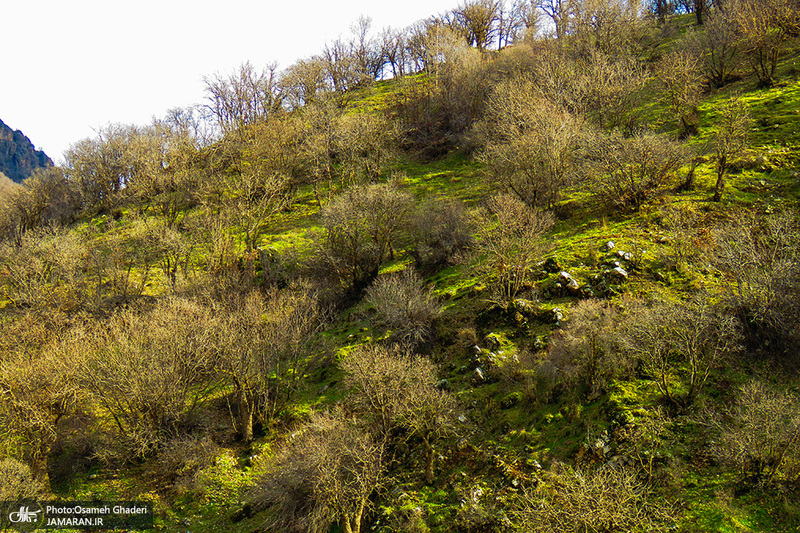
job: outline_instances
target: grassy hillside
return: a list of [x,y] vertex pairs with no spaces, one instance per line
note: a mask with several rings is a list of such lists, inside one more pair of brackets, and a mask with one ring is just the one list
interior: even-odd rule
[[[702,91],[696,107],[697,133],[677,142],[680,127],[652,72],[692,25],[688,14],[649,34],[653,40],[632,110],[642,129],[611,128],[608,108],[589,108],[579,121],[594,124],[569,151],[576,170],[546,203],[521,202],[480,132],[496,99],[447,85],[441,94],[425,73],[349,92],[338,122],[344,143],[308,154],[325,140],[326,108],[295,109],[293,118],[252,126],[193,152],[185,173],[172,158],[155,186],[132,180],[120,190],[103,192],[61,229],[14,226],[0,249],[0,317],[4,331],[2,468],[22,472],[16,485],[1,485],[11,498],[21,495],[68,500],[147,500],[156,508],[156,531],[343,531],[363,522],[362,531],[796,531],[800,518],[800,387],[797,372],[797,232],[800,87],[795,40],[784,50],[772,86],[762,88],[742,64],[736,81]],[[681,157],[664,179],[627,203],[606,188],[617,172],[635,182],[636,168],[650,153],[675,149]],[[748,109],[747,146],[732,156],[721,201],[715,200],[725,108],[734,96]],[[497,53],[482,79],[496,87],[528,51],[518,46]],[[655,132],[662,136],[626,164],[623,150],[611,166],[597,147],[624,146]],[[405,131],[384,161],[376,146],[389,123]],[[458,120],[474,111],[477,119],[457,138]],[[551,103],[567,123],[573,112]],[[510,143],[547,127],[510,135]],[[436,138],[436,158],[424,143]]]

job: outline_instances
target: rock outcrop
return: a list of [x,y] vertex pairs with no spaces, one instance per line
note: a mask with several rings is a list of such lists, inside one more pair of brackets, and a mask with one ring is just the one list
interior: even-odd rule
[[0,120],[0,172],[15,182],[20,182],[31,175],[35,169],[53,165],[52,161],[42,150],[36,150],[32,142],[19,130],[13,130]]

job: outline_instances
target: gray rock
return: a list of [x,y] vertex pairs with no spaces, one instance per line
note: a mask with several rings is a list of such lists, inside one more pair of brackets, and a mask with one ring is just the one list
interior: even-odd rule
[[500,339],[498,335],[493,333],[489,333],[484,339],[485,343],[489,350],[494,350],[498,349],[501,345]]
[[474,370],[472,380],[476,385],[479,385],[485,383],[486,379],[483,370],[479,367]]
[[609,241],[605,243],[604,247],[606,251],[610,251],[614,249],[615,248],[615,244],[613,241]]
[[565,271],[561,271],[559,275],[559,280],[558,284],[567,289],[571,291],[577,291],[579,288],[579,283],[572,275]]
[[616,266],[612,269],[606,272],[606,276],[609,280],[614,283],[618,283],[627,280],[628,276],[628,272],[620,266]]

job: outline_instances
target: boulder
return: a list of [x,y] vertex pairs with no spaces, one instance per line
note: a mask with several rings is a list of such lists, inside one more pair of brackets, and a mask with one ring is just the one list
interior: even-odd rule
[[562,270],[562,268],[559,264],[556,258],[550,257],[538,265],[541,269],[548,273],[554,273],[558,272]]

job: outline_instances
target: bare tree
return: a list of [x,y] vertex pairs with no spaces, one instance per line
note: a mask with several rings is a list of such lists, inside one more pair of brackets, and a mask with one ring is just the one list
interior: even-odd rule
[[58,225],[68,223],[77,212],[80,206],[79,193],[61,169],[57,167],[46,167],[37,170],[19,186],[11,187],[2,193],[0,200],[0,239],[8,239],[19,245],[22,237],[26,232],[44,225],[54,224]]
[[542,237],[555,221],[550,213],[530,207],[517,198],[507,194],[501,194],[490,199],[478,216],[480,230],[477,242],[478,260],[475,267],[485,284],[491,288],[490,300],[505,308],[524,290],[529,287],[532,266],[539,261],[547,246]]
[[407,224],[412,204],[410,194],[391,184],[374,184],[350,188],[332,200],[321,212],[322,222],[327,234],[319,250],[321,265],[347,289],[359,294],[377,276],[380,265],[394,256],[394,248],[402,230]]
[[410,73],[410,67],[408,53],[408,37],[405,31],[393,28],[385,28],[381,34],[380,38],[381,42],[381,51],[386,62],[392,70],[392,78],[398,79],[404,75]]
[[253,495],[253,499],[256,504],[273,510],[275,520],[271,525],[285,531],[320,533],[329,531],[333,523],[338,523],[345,533],[360,533],[366,514],[373,505],[372,495],[385,485],[386,452],[384,443],[373,438],[357,420],[338,414],[313,413],[310,422],[298,430],[290,441],[286,442],[267,467],[266,471]]
[[495,39],[498,30],[497,25],[500,7],[496,0],[468,0],[457,7],[454,11],[455,22],[457,26],[464,34],[470,46],[475,46],[481,51],[487,50]]
[[76,382],[104,417],[103,431],[112,437],[100,453],[108,459],[134,460],[154,453],[165,440],[184,433],[188,419],[208,398],[218,382],[213,377],[214,348],[214,318],[210,309],[186,298],[171,297],[161,302],[149,312],[141,314],[128,310],[86,331],[84,335],[70,339],[63,349],[70,350],[71,357],[65,359],[73,363]]
[[327,82],[325,64],[324,60],[318,56],[299,60],[283,72],[279,81],[281,93],[285,95],[284,102],[292,109],[299,109],[306,105],[314,103],[331,89]]
[[795,216],[789,212],[762,218],[751,215],[731,220],[715,232],[714,258],[719,268],[730,275],[736,286],[726,293],[726,300],[747,329],[750,343],[760,346],[770,345],[770,352],[781,351],[796,355],[798,347],[798,332],[796,326],[800,317],[800,306],[795,295],[800,288],[800,275],[797,244],[800,240],[800,234]]
[[[634,304],[628,307],[629,316],[625,323],[623,338],[628,351],[640,359],[647,372],[653,376],[661,393],[675,406],[686,407],[693,402],[702,389],[710,374],[724,357],[728,357],[739,349],[741,338],[740,325],[736,319],[722,314],[701,298],[685,302],[674,302],[655,300],[647,304]],[[676,377],[687,387],[685,397],[679,397],[676,393]]]
[[82,207],[87,208],[109,209],[118,203],[139,181],[144,180],[159,170],[163,160],[158,136],[150,135],[150,128],[118,124],[105,127],[99,130],[96,138],[83,140],[73,145],[65,153],[66,165],[63,169],[70,181],[74,183],[80,195]]
[[473,234],[473,227],[464,206],[460,201],[436,197],[423,200],[417,207],[411,222],[410,233],[415,245],[410,252],[414,258],[417,265],[423,269],[429,269],[443,266],[449,264],[456,264],[464,260],[475,242]]
[[538,13],[534,7],[533,2],[526,0],[505,0],[498,3],[497,26],[497,37],[498,49],[502,49],[510,45],[520,42],[525,36],[532,35],[536,30],[538,23]]
[[704,31],[691,34],[689,38],[689,46],[692,53],[702,58],[703,69],[708,82],[716,87],[721,87],[729,82],[741,60],[741,54],[737,42],[739,37],[735,27],[725,13],[719,10],[713,10],[707,18]]
[[724,417],[712,419],[712,424],[720,433],[721,438],[715,449],[721,458],[736,465],[747,483],[769,483],[779,476],[790,482],[800,480],[800,417],[800,400],[794,395],[777,392],[765,383],[754,380],[741,387],[735,402],[724,410]]
[[208,102],[207,107],[216,119],[219,127],[223,133],[229,133],[241,127],[253,124],[281,110],[283,98],[278,81],[277,63],[268,65],[260,71],[248,61],[241,65],[237,71],[226,77],[218,74],[204,79]]
[[[76,385],[70,366],[70,356],[74,357],[77,353],[61,352],[52,340],[46,346],[38,347],[43,352],[35,357],[24,357],[22,353],[8,353],[0,365],[0,418],[3,428],[3,436],[17,448],[16,457],[27,462],[34,477],[47,482],[47,459],[59,433],[58,426],[61,419],[70,415],[84,403],[85,395]],[[65,354],[68,358],[62,359]]]
[[566,35],[569,15],[570,11],[570,0],[537,0],[533,4],[544,13],[552,21],[556,37],[560,39]]
[[289,118],[268,117],[255,124],[240,127],[236,136],[229,136],[214,145],[208,157],[207,175],[199,191],[204,203],[224,216],[228,216],[233,225],[243,232],[246,252],[253,253],[272,215],[284,207],[291,197],[294,178],[300,171],[298,167],[301,136],[296,123]]
[[[299,145],[299,159],[305,169],[305,179],[312,183],[315,197],[320,208],[323,204],[319,188],[321,184],[327,183],[331,186],[335,171],[334,162],[336,154],[336,144],[338,136],[338,127],[340,123],[341,111],[332,100],[323,98],[314,101],[303,107],[302,111],[299,117],[299,126],[301,134],[301,141]],[[328,190],[330,195],[334,188],[330,186]]]
[[699,122],[697,107],[700,101],[703,84],[700,67],[700,57],[687,50],[680,50],[669,54],[660,61],[657,67],[656,74],[663,91],[663,99],[679,122],[679,134],[680,138],[691,137],[697,133]]
[[581,169],[589,186],[606,205],[626,209],[638,210],[642,205],[671,186],[676,174],[687,154],[681,145],[663,136],[648,132],[641,132],[633,137],[623,137],[618,131],[610,134],[599,133],[584,136],[585,146],[582,151]]
[[584,388],[589,398],[594,398],[604,393],[612,380],[625,378],[633,369],[633,363],[620,349],[615,329],[619,326],[619,314],[616,309],[604,302],[593,300],[587,300],[578,303],[570,312],[565,324],[552,336],[548,346],[548,359],[558,370],[564,381],[563,385],[566,390],[575,390],[576,386]]
[[389,120],[377,114],[365,113],[349,113],[340,117],[336,127],[334,141],[334,148],[341,164],[339,171],[343,187],[366,181],[375,183],[395,155],[396,136],[393,125]]
[[761,85],[767,86],[773,83],[779,57],[785,43],[792,37],[800,34],[800,9],[793,0],[730,0],[726,5],[725,11],[741,37],[740,46],[747,57]]
[[236,423],[243,440],[249,443],[253,438],[253,423],[264,417],[271,419],[285,403],[291,399],[299,378],[303,375],[302,367],[307,357],[306,351],[314,340],[313,336],[321,322],[321,313],[314,296],[307,287],[302,285],[281,290],[273,289],[266,297],[255,291],[243,296],[230,295],[224,305],[217,332],[218,348],[216,367],[232,383],[238,411]]
[[639,15],[639,2],[623,0],[570,0],[567,29],[571,47],[583,53],[593,50],[614,56],[621,56],[635,52],[644,34],[644,27]]
[[433,321],[439,314],[441,310],[430,287],[425,287],[422,279],[411,269],[395,275],[379,277],[366,291],[366,301],[375,308],[377,315],[377,322],[392,331],[391,339],[412,350],[417,346],[429,339]]
[[396,428],[404,428],[411,437],[420,438],[426,450],[424,472],[425,482],[432,483],[434,474],[435,446],[440,439],[455,432],[456,402],[450,394],[434,387],[437,381],[435,367],[429,360],[402,353],[394,353],[381,346],[365,346],[354,350],[342,361],[341,366],[347,374],[346,384],[353,389],[349,401],[355,409],[375,425],[378,435],[388,441]]
[[714,155],[716,171],[716,180],[713,201],[721,201],[725,188],[725,178],[731,167],[746,151],[748,144],[748,138],[752,123],[746,102],[737,97],[732,97],[722,102],[717,108],[718,117],[717,130],[714,140]]
[[562,189],[570,184],[573,151],[577,148],[582,128],[582,121],[560,107],[545,99],[537,96],[536,84],[526,79],[513,79],[501,84],[490,98],[484,120],[477,127],[477,134],[484,139],[485,147],[480,157],[487,165],[489,171],[503,187],[532,207],[550,207],[560,196]]

